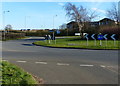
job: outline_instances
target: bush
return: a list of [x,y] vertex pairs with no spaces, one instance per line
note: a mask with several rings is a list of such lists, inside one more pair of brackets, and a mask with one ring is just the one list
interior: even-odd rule
[[[22,38],[26,36],[25,35],[24,33],[6,33],[5,36],[5,40],[14,39]],[[2,38],[4,38],[4,34],[2,34]]]
[[100,29],[100,33],[107,34],[119,34],[120,32],[120,27],[106,27],[108,28],[104,28]]

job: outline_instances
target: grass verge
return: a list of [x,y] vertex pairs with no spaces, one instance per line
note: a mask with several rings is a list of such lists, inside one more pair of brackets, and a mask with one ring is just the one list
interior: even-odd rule
[[16,40],[28,38],[29,37],[21,37],[23,38],[18,38],[14,39],[10,38],[12,39],[4,39],[0,40],[1,41],[5,41],[12,40]]
[[2,71],[1,69],[2,73],[2,85],[6,85],[17,84],[21,86],[23,85],[27,86],[26,85],[38,84],[36,80],[32,77],[33,76],[29,74],[22,69],[17,66],[14,65],[6,61],[2,61],[1,64]]
[[100,40],[96,40],[96,44],[94,40],[88,40],[88,45],[86,40],[80,40],[80,38],[65,38],[63,39],[56,39],[56,41],[51,41],[47,40],[43,41],[38,41],[34,42],[34,44],[44,46],[53,47],[57,47],[72,48],[77,48],[92,49],[120,49],[119,45],[119,41],[117,41],[119,40],[115,41],[115,45],[114,46],[114,41],[112,40],[108,40],[106,43],[106,40],[102,40],[101,43],[102,41],[102,46],[100,46]]

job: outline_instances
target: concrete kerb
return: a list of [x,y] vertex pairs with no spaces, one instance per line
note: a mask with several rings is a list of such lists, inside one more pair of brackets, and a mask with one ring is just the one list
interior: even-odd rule
[[116,51],[120,50],[120,49],[92,49],[86,48],[82,48],[70,47],[56,47],[50,46],[38,45],[34,43],[32,43],[33,45],[45,47],[50,48],[56,48],[69,49],[78,49],[91,50],[116,50]]

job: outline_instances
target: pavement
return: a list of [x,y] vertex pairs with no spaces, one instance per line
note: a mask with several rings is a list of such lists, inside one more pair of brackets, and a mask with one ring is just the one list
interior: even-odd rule
[[33,42],[38,41],[42,41],[45,39],[41,37],[31,37],[29,38],[17,40],[11,40],[2,42],[2,60],[5,60],[17,65],[24,69],[26,71],[43,79],[45,84],[118,84],[118,51],[116,50],[93,50],[79,49],[75,49],[55,48],[49,48],[40,46],[36,46],[32,44]]

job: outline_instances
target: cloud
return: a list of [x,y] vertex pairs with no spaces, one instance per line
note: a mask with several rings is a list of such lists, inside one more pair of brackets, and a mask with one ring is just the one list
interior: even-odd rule
[[93,10],[99,12],[106,14],[106,12],[107,11],[103,10],[96,8],[90,8]]
[[58,5],[63,6],[64,6],[64,3],[58,3]]

